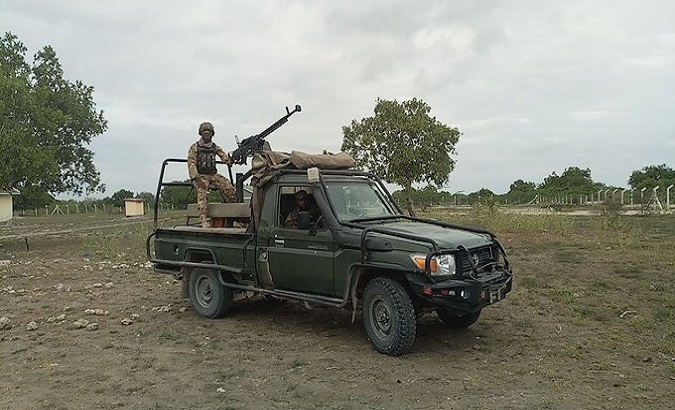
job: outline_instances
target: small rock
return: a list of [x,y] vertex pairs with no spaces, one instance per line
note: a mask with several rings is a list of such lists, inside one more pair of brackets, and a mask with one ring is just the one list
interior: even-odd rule
[[70,292],[71,290],[71,289],[62,283],[59,283],[53,287],[58,292]]
[[90,286],[93,288],[103,288],[104,285],[101,283],[95,283]]
[[105,287],[106,288],[112,288],[114,286],[113,282],[108,282],[104,285]]
[[134,320],[130,318],[124,318],[120,320],[120,324],[126,326],[130,325],[134,323]]
[[94,309],[88,309],[90,308],[84,310],[84,312],[85,314],[92,315],[95,313]]
[[74,327],[79,329],[81,328],[85,328],[89,323],[89,321],[84,319],[80,319],[73,322]]
[[138,320],[139,318],[140,320],[140,315],[135,313],[131,315],[131,319],[134,321]]
[[216,391],[216,392],[221,393],[225,393],[226,391],[227,390],[222,387],[218,387]]
[[62,314],[58,316],[55,319],[58,321],[64,321],[66,319],[66,315],[64,314]]
[[110,313],[106,310],[100,309],[95,309],[94,312],[95,315],[100,316],[104,316],[109,314]]
[[187,311],[187,308],[185,307],[181,307],[179,310],[179,312],[183,313]]
[[37,330],[39,326],[38,326],[37,322],[33,321],[32,321],[27,324],[26,329],[28,331],[33,331]]
[[86,325],[85,329],[88,331],[94,331],[98,330],[99,326],[98,323],[97,323],[93,322],[95,323],[90,323]]
[[9,266],[11,264],[11,260],[0,260],[0,266],[2,267]]
[[0,317],[0,330],[7,330],[12,328],[12,323],[10,319],[6,317]]

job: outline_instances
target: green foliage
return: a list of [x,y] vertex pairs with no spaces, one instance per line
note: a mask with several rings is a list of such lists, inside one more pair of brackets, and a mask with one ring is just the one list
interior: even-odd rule
[[468,197],[470,203],[475,204],[484,204],[488,205],[495,202],[495,197],[494,199],[495,194],[490,190],[486,188],[481,188],[480,190],[469,194]]
[[520,204],[527,203],[531,201],[536,197],[537,191],[536,184],[533,182],[526,182],[521,179],[518,179],[511,184],[508,193],[504,195],[504,199],[510,203]]
[[23,188],[22,187],[20,195],[14,196],[13,205],[14,209],[28,209],[41,208],[45,205],[50,204],[54,202],[54,197],[50,195],[40,188],[35,186],[27,186]]
[[669,186],[675,184],[675,169],[669,167],[664,164],[659,165],[646,166],[640,170],[634,171],[630,176],[628,182],[631,187],[636,190],[639,190],[643,188],[652,189],[658,186],[661,190],[665,190]]
[[134,197],[145,200],[145,201],[150,207],[154,206],[154,204],[155,198],[153,194],[149,192],[140,192]]
[[582,169],[578,167],[569,167],[559,176],[554,172],[544,179],[543,183],[538,188],[540,193],[546,195],[591,195],[599,189],[605,186],[597,183],[592,180],[590,168]]
[[452,157],[455,152],[455,147],[461,134],[459,130],[440,123],[435,117],[429,117],[431,107],[421,100],[414,99],[400,103],[395,100],[391,101],[378,99],[374,109],[374,116],[361,119],[361,121],[352,120],[351,124],[342,128],[344,137],[341,149],[354,157],[358,166],[370,170],[386,181],[400,185],[404,189],[407,211],[414,216],[412,204],[412,184],[424,182],[440,186],[447,182],[450,172],[454,169],[455,161]]
[[[160,196],[160,203],[169,204],[181,208],[187,207],[187,204],[196,202],[196,190],[190,186],[164,186],[161,191]],[[172,181],[172,183],[181,182],[190,183],[190,180],[186,180],[182,181]]]
[[[186,208],[189,203],[196,203],[196,189],[189,185],[187,186],[164,186],[160,193],[160,202],[164,204],[170,205],[176,208]],[[225,202],[218,191],[210,191],[207,198],[209,202],[213,203],[220,202]],[[174,183],[182,182],[190,185],[190,180],[185,180],[183,181],[171,181]]]
[[[0,147],[0,187],[16,187],[22,191],[22,195],[71,192],[75,194],[103,192],[106,186],[100,184],[100,175],[93,163],[93,152],[86,147],[94,137],[103,133],[108,127],[102,111],[97,111],[92,98],[93,88],[79,81],[71,82],[63,78],[63,70],[54,50],[49,45],[37,52],[31,65],[25,61],[26,48],[14,34],[7,32],[0,40]],[[26,199],[30,203],[36,203],[40,197]]]
[[117,206],[119,207],[124,206],[124,200],[130,198],[134,198],[134,193],[131,191],[123,189],[116,191],[112,196],[111,196],[109,200],[112,205]]

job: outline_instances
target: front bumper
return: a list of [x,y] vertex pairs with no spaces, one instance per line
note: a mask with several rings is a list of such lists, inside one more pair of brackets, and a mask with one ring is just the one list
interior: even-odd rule
[[426,278],[411,274],[408,279],[414,293],[419,301],[423,306],[432,308],[443,307],[469,313],[480,310],[505,298],[512,288],[512,274],[508,271],[504,270],[482,275],[476,279],[470,278],[459,280],[452,279],[441,282],[430,281]]

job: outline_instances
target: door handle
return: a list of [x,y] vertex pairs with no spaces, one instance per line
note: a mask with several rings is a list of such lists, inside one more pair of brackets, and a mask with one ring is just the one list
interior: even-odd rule
[[285,246],[285,241],[282,239],[276,239],[274,240],[275,246],[281,246],[281,247]]

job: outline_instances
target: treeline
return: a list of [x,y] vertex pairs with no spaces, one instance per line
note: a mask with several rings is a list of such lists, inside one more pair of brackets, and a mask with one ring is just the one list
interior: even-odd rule
[[[654,192],[662,202],[675,202],[675,188],[670,192],[673,198],[666,198],[669,192],[668,188],[675,184],[675,169],[662,165],[648,166],[631,174],[629,181],[630,188],[616,187],[592,180],[591,169],[582,169],[578,167],[569,167],[560,176],[553,172],[539,184],[519,179],[512,183],[507,193],[499,194],[485,188],[472,192],[448,192],[431,185],[421,188],[412,188],[412,199],[415,204],[423,206],[436,204],[457,205],[472,205],[481,203],[518,204],[536,203],[545,204],[586,204],[621,199],[622,191],[633,190],[623,197],[626,204],[632,203],[640,204],[653,199]],[[15,199],[15,210],[28,210],[58,203],[71,206],[106,207],[124,207],[124,199],[131,198],[143,199],[151,208],[155,206],[155,196],[148,192],[135,193],[129,190],[122,189],[103,199],[86,198],[82,200],[57,201],[51,196],[39,190],[33,191],[26,187]],[[189,180],[171,182],[175,184],[186,184],[165,186],[160,193],[160,205],[175,208],[185,208],[187,204],[196,202],[196,190],[189,185]],[[401,204],[406,202],[402,191],[395,191],[392,196]],[[223,200],[218,192],[210,192],[208,201],[219,202]],[[251,187],[245,187],[250,193]]]
[[[648,166],[633,172],[628,179],[629,188],[612,186],[599,182],[593,181],[590,168],[582,169],[578,167],[569,167],[560,176],[553,172],[539,184],[519,179],[511,183],[508,193],[498,194],[484,187],[472,193],[443,191],[431,185],[418,189],[413,189],[412,198],[415,203],[422,206],[436,204],[459,205],[472,205],[480,203],[521,204],[533,203],[550,204],[584,204],[611,201],[640,204],[654,200],[654,194],[662,202],[673,202],[675,198],[668,197],[669,193],[675,197],[675,189],[671,189],[675,183],[675,169],[663,165]],[[402,191],[396,191],[393,196],[399,203],[403,203],[404,199]]]
[[30,189],[30,186],[22,189],[20,195],[14,196],[14,210],[19,211],[30,210],[47,206],[58,204],[63,207],[68,206],[74,209],[77,207],[94,209],[95,208],[105,209],[124,206],[124,200],[133,198],[142,199],[151,206],[154,206],[155,197],[152,193],[144,192],[134,193],[133,191],[122,189],[107,197],[101,199],[88,197],[81,200],[72,199],[59,201],[47,193],[39,189]]

